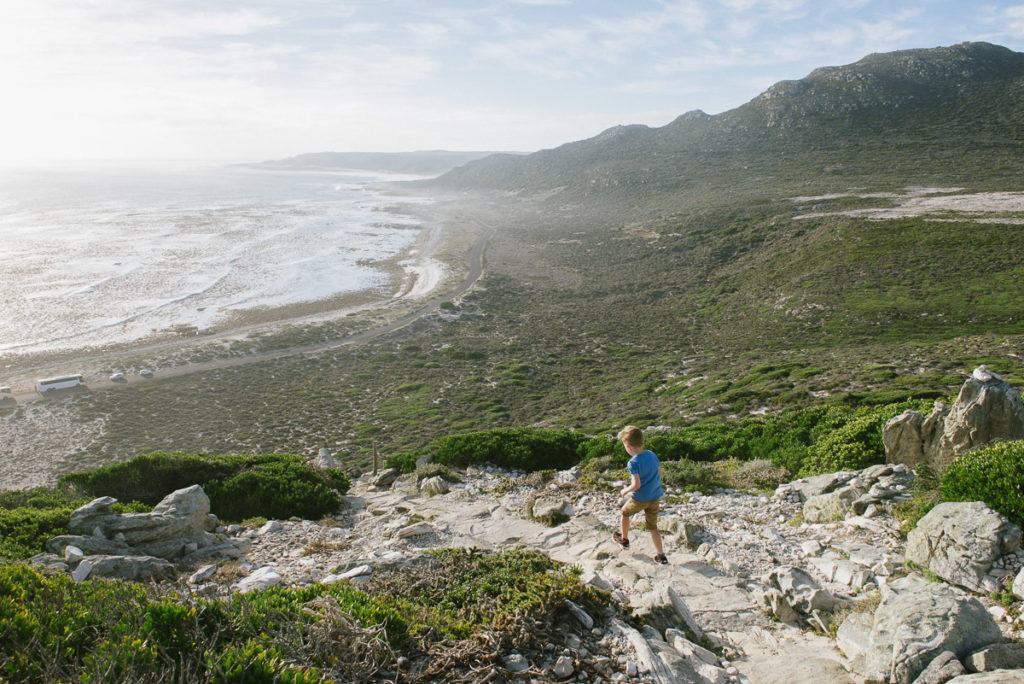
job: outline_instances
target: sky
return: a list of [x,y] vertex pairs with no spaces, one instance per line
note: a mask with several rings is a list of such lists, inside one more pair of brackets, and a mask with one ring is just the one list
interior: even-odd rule
[[1024,52],[1024,1],[892,0],[4,0],[0,15],[0,162],[105,159],[195,159],[255,161],[321,151],[402,151],[427,149],[531,151],[589,137],[617,124],[663,125],[694,108],[713,114],[740,106],[780,80],[802,78],[815,68],[852,63],[870,53],[984,40]]

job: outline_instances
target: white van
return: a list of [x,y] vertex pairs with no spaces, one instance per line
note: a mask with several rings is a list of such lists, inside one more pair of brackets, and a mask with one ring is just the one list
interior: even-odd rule
[[13,392],[10,386],[0,386],[0,401],[8,400],[9,399],[13,399]]
[[84,385],[83,376],[79,374],[75,374],[37,380],[37,389],[41,394],[52,390],[67,389]]

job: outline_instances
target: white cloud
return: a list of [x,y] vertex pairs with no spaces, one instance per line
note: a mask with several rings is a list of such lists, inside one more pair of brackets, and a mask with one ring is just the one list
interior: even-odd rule
[[1007,24],[1006,28],[1010,32],[1019,36],[1024,34],[1024,5],[1019,5],[1005,8],[1004,14]]

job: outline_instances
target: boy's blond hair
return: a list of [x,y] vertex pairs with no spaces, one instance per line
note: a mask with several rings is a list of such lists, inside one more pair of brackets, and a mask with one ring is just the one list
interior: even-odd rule
[[631,425],[624,427],[619,433],[618,437],[622,442],[636,448],[642,447],[644,444],[644,438],[641,429]]

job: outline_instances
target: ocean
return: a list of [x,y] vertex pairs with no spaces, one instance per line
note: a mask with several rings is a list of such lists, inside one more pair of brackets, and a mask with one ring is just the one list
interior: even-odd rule
[[410,178],[361,172],[286,171],[210,165],[167,163],[83,165],[56,168],[0,169],[0,355],[95,347],[135,341],[178,325],[204,331],[244,311],[277,308],[363,290],[391,288],[389,275],[373,265],[403,252],[416,241],[420,228],[413,218],[385,211],[387,206],[425,200],[381,195],[368,187],[369,183]]

